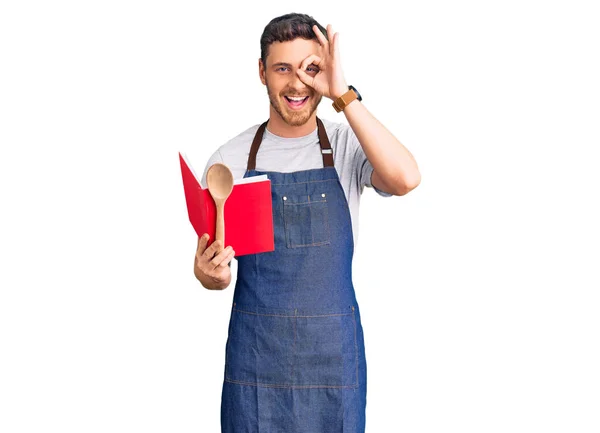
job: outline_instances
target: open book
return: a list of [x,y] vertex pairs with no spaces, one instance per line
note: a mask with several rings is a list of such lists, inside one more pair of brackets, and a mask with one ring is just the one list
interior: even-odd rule
[[[266,174],[238,179],[234,179],[234,186],[232,192],[225,202],[224,210],[225,232],[224,247],[231,245],[237,256],[265,252],[274,251],[274,234],[271,191],[271,183]],[[200,178],[195,173],[185,153],[179,152],[182,177],[189,219],[199,238],[206,232],[210,235],[209,245],[214,241],[216,225],[216,208],[215,203],[207,187],[201,184]]]

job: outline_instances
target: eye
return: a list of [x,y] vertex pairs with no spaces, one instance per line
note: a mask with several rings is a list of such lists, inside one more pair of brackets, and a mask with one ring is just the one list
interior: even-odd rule
[[275,70],[278,71],[282,69],[287,69],[287,67],[285,67],[281,66],[283,67],[279,67]]

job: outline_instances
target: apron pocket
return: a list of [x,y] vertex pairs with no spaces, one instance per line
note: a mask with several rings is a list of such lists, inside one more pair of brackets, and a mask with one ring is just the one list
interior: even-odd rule
[[356,335],[356,322],[353,308],[350,313],[326,315],[304,316],[297,316],[296,337],[293,380],[295,385],[307,387],[358,387],[358,355]]
[[231,320],[231,328],[228,337],[226,359],[226,379],[235,382],[276,386],[289,386],[291,382],[292,360],[294,340],[294,316],[274,314],[262,314],[245,311],[234,307]]
[[292,248],[325,245],[330,244],[330,239],[328,207],[326,193],[320,193],[297,195],[287,195],[282,198],[283,204],[283,218],[284,222],[287,247]]
[[294,315],[274,313],[270,314],[252,312],[241,305],[233,308],[226,348],[226,360],[225,377],[227,381],[244,384],[278,387],[315,388],[345,388],[358,386],[358,357],[356,313],[353,307],[349,307],[349,313],[313,315]]

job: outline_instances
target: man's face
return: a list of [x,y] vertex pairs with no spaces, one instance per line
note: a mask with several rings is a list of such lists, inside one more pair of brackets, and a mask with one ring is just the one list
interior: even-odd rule
[[[284,121],[291,126],[300,126],[306,123],[315,111],[322,98],[320,94],[316,93],[312,88],[301,81],[296,73],[296,69],[300,68],[303,60],[312,54],[321,55],[321,47],[317,41],[298,38],[292,41],[282,42],[276,42],[270,45],[266,62],[266,70],[259,61],[259,68],[261,80],[266,86],[271,105]],[[320,71],[315,64],[309,64],[304,71],[309,75],[314,77]],[[289,97],[307,97],[307,99],[299,103],[290,100]]]

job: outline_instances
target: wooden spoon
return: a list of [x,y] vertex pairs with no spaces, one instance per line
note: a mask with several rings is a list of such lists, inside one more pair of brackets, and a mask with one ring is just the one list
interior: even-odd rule
[[215,203],[217,212],[216,221],[216,227],[215,240],[220,240],[224,242],[225,233],[224,220],[224,206],[226,200],[232,191],[234,183],[233,175],[228,166],[222,163],[215,163],[208,169],[206,178],[208,189]]

